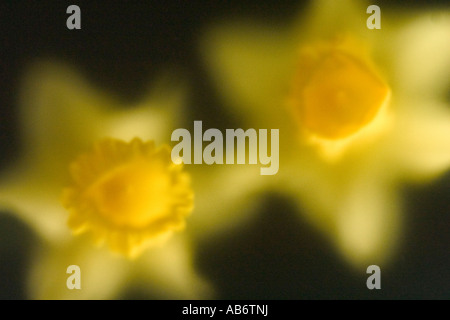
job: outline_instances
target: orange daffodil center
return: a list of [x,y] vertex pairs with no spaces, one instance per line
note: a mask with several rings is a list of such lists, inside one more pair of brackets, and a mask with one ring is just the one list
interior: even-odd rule
[[114,169],[110,172],[108,172],[90,187],[85,194],[86,198],[90,200],[103,218],[110,220],[114,225],[136,228],[143,227],[155,220],[163,214],[170,200],[170,177],[164,172],[164,168],[160,165],[149,163],[142,159],[135,159],[137,160]]
[[345,38],[338,38],[328,42],[321,42],[301,48],[298,66],[298,70],[292,88],[290,100],[291,109],[299,125],[309,135],[328,140],[336,140],[346,138],[356,133],[373,121],[389,97],[389,88],[379,75],[377,71],[361,47],[352,40]]
[[70,211],[69,226],[76,233],[91,231],[97,243],[107,242],[112,250],[134,258],[145,248],[168,238],[173,232],[184,228],[186,216],[190,214],[193,207],[193,193],[190,187],[189,176],[182,170],[182,166],[172,163],[168,147],[155,148],[153,142],[144,142],[136,138],[129,143],[113,139],[106,139],[99,142],[91,152],[82,155],[70,165],[74,184],[65,190],[63,196],[63,204]]

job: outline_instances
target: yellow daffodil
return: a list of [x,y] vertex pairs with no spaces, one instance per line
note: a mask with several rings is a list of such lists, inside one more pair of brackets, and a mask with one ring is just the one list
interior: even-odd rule
[[[29,72],[25,79],[21,95],[19,118],[22,122],[23,132],[22,156],[18,163],[4,171],[0,186],[0,204],[29,224],[42,240],[38,245],[29,270],[29,297],[40,299],[100,299],[117,297],[121,289],[136,285],[142,286],[148,292],[158,298],[199,298],[211,293],[209,285],[195,272],[191,239],[184,230],[194,206],[194,193],[189,173],[180,165],[171,162],[169,140],[177,117],[181,112],[183,90],[176,88],[169,90],[166,85],[159,85],[140,103],[123,107],[119,100],[89,86],[84,78],[65,65],[53,63],[40,63]],[[68,277],[67,268],[72,265],[79,265],[81,288],[70,290],[66,284]]]
[[403,219],[399,191],[400,184],[407,181],[426,182],[443,173],[450,166],[450,112],[446,98],[449,82],[450,58],[450,12],[443,10],[424,13],[389,11],[381,7],[380,23],[381,29],[368,29],[366,7],[362,1],[344,1],[323,0],[310,2],[310,7],[290,24],[270,27],[258,22],[238,21],[218,24],[202,37],[201,48],[218,92],[235,115],[242,119],[240,125],[244,128],[280,129],[280,167],[277,175],[263,177],[274,190],[287,192],[296,201],[309,222],[324,232],[347,260],[356,267],[382,263],[393,254],[399,239]]

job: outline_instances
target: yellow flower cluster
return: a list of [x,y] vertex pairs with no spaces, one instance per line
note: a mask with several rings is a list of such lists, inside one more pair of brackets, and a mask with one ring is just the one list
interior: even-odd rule
[[[261,194],[269,190],[285,193],[297,204],[309,222],[323,232],[351,265],[358,267],[374,260],[383,262],[395,252],[403,217],[397,189],[405,181],[426,181],[446,171],[450,165],[450,113],[442,84],[447,81],[450,64],[450,20],[448,14],[432,24],[426,14],[395,18],[383,13],[382,30],[367,30],[365,8],[359,1],[320,0],[311,2],[311,8],[285,29],[256,23],[232,21],[211,26],[203,35],[200,48],[203,60],[219,95],[232,116],[239,117],[248,128],[277,128],[280,133],[280,165],[278,175],[261,177],[250,165],[183,167],[172,162],[169,140],[186,101],[183,88],[162,84],[138,104],[123,108],[110,94],[92,88],[83,77],[68,67],[57,63],[38,64],[25,78],[20,107],[25,149],[21,161],[1,178],[0,205],[12,209],[42,237],[45,250],[41,250],[30,273],[30,294],[36,298],[110,298],[129,282],[138,281],[163,298],[187,298],[210,297],[212,291],[194,267],[192,247],[218,230],[230,228],[247,219]],[[87,284],[80,292],[72,293],[61,287],[62,279],[53,276],[72,263],[80,265]]]

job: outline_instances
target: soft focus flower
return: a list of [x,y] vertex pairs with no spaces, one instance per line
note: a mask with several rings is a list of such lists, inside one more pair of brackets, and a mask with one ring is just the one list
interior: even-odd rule
[[[3,173],[0,188],[0,203],[30,225],[43,240],[30,264],[29,285],[29,297],[41,299],[106,298],[117,297],[121,289],[137,284],[158,298],[198,298],[210,293],[209,286],[197,274],[194,267],[191,237],[184,231],[193,208],[193,192],[189,175],[181,165],[176,165],[171,161],[168,141],[181,110],[183,91],[179,88],[168,88],[167,84],[156,85],[142,102],[124,107],[120,101],[89,86],[81,76],[64,65],[52,63],[40,63],[27,74],[21,96],[19,116],[23,127],[23,147],[21,160]],[[81,290],[68,290],[66,268],[71,265],[79,265],[81,272]]]
[[234,22],[217,25],[208,32],[203,39],[201,48],[217,89],[234,114],[241,119],[243,128],[280,128],[280,169],[276,176],[263,178],[273,190],[286,192],[296,201],[308,220],[327,235],[347,260],[356,266],[381,263],[393,253],[399,238],[403,218],[398,191],[404,181],[425,182],[443,173],[450,166],[450,113],[446,99],[449,82],[450,56],[450,15],[447,10],[416,14],[409,12],[388,12],[381,7],[381,30],[371,30],[366,27],[366,5],[360,1],[311,1],[310,8],[288,27],[268,27],[260,23]]
[[83,232],[87,229],[95,235],[96,242],[107,241],[111,249],[119,252],[126,256],[133,257],[137,256],[147,247],[166,240],[174,231],[183,229],[185,225],[185,218],[193,209],[193,193],[190,187],[189,176],[181,170],[181,165],[172,164],[169,147],[156,149],[153,142],[144,143],[136,137],[128,144],[118,140],[109,139],[100,141],[97,145],[94,152],[82,155],[72,166],[73,175],[76,181],[72,187],[65,189],[63,200],[64,205],[70,210],[69,225],[76,233]]

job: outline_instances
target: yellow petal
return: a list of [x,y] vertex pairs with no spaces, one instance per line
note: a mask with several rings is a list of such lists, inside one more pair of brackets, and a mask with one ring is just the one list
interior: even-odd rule
[[392,38],[389,42],[391,45],[387,48],[388,52],[397,56],[392,72],[393,79],[401,93],[410,96],[426,97],[429,98],[440,97],[444,98],[448,93],[450,66],[450,44],[449,40],[450,34],[450,11],[448,10],[437,10],[426,13],[409,20],[407,25],[399,31],[393,33]]
[[270,28],[256,23],[252,24],[235,22],[221,26],[213,27],[205,36],[201,44],[202,53],[209,68],[215,71],[211,74],[218,92],[232,109],[234,113],[253,123],[255,127],[268,128],[276,126],[278,119],[284,123],[283,114],[284,99],[289,89],[288,84],[295,62],[295,51],[297,38],[285,33],[282,29]]
[[194,267],[193,252],[190,244],[184,236],[180,234],[170,239],[164,246],[156,247],[142,255],[136,262],[138,268],[131,279],[133,285],[143,288],[147,292],[155,294],[158,297],[164,299],[200,299],[211,298],[213,292],[207,281],[200,276],[196,271]]
[[252,216],[256,215],[259,209],[257,200],[263,190],[266,190],[268,186],[278,176],[261,176],[259,166],[249,165],[224,165],[214,167],[214,166],[195,168],[191,170],[193,179],[192,180],[194,192],[200,196],[196,196],[196,203],[193,216],[189,218],[189,227],[186,231],[196,239],[207,241],[208,237],[227,232],[238,226],[251,220]]
[[337,34],[345,34],[350,32],[356,36],[360,36],[367,40],[376,35],[376,31],[369,30],[366,26],[366,21],[369,15],[366,14],[366,9],[369,5],[369,1],[353,0],[342,0],[338,1],[330,0],[316,0],[310,2],[310,6],[304,14],[303,11],[297,21],[296,32],[305,34],[305,40],[310,41],[311,39],[326,38],[324,39],[332,38]]
[[40,236],[47,241],[53,241],[57,242],[62,241],[70,237],[70,233],[65,226],[65,214],[62,206],[58,205],[59,199],[60,187],[56,186],[50,182],[46,183],[47,176],[32,168],[20,165],[12,172],[4,173],[0,185],[0,209],[9,211],[13,213],[26,223]]
[[366,179],[355,184],[347,197],[336,210],[336,222],[335,239],[338,247],[342,253],[353,265],[358,266],[365,267],[376,262],[377,265],[386,263],[388,258],[392,258],[393,252],[395,252],[401,232],[400,225],[401,218],[398,201],[398,196],[394,188],[387,183],[383,183],[382,178],[377,181]]
[[93,88],[77,73],[70,68],[62,64],[50,63],[41,63],[33,66],[26,75],[21,94],[19,117],[24,135],[24,150],[26,158],[32,158],[44,166],[49,164],[55,171],[73,156],[75,150],[81,150],[87,147],[92,139],[102,135],[104,112],[119,105],[117,100],[99,90]]
[[[306,157],[299,161],[290,164],[281,178],[282,184],[277,187],[290,194],[309,223],[315,226],[329,237],[333,246],[356,268],[375,261],[386,262],[392,257],[392,250],[395,246],[400,233],[401,217],[396,190],[395,175],[385,169],[386,156],[380,153],[378,146],[374,145],[375,150],[363,158],[356,156],[349,161],[330,164],[310,161],[314,158]],[[308,169],[303,171],[294,170],[293,165]]]
[[391,155],[392,161],[396,168],[403,178],[416,181],[427,181],[441,174],[450,168],[450,113],[447,105],[423,100],[415,101],[408,98],[404,102],[410,106],[411,112],[403,112],[402,117],[397,119],[397,124],[386,149]]
[[[63,300],[72,299],[110,299],[116,297],[119,291],[126,283],[127,277],[130,267],[126,260],[111,255],[108,251],[95,248],[89,245],[84,238],[76,241],[63,242],[58,245],[44,243],[40,249],[35,255],[31,265],[28,280],[28,290],[29,298],[34,299],[59,299]],[[69,289],[67,286],[67,279],[72,275],[67,273],[67,268],[71,265],[76,265],[80,267],[80,277],[81,289]]]
[[162,142],[173,129],[173,121],[180,112],[181,101],[184,97],[184,92],[181,86],[169,86],[166,81],[161,81],[153,88],[156,93],[148,94],[138,103],[125,103],[112,94],[97,88],[79,73],[63,63],[50,62],[36,64],[28,72],[25,77],[21,95],[19,116],[24,133],[24,150],[25,156],[35,162],[39,162],[50,173],[56,170],[65,170],[66,163],[72,159],[77,153],[89,147],[94,142],[106,136],[129,140],[137,135],[144,139],[151,139]]

